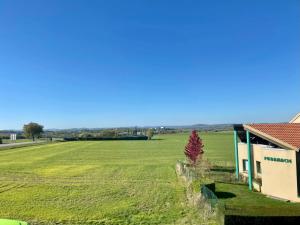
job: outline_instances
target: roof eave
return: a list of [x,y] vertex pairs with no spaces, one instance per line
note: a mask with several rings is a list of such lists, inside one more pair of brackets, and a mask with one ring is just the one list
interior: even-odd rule
[[291,145],[272,136],[265,133],[254,128],[249,125],[243,125],[245,129],[256,135],[265,139],[281,147],[285,148],[299,152],[299,148]]

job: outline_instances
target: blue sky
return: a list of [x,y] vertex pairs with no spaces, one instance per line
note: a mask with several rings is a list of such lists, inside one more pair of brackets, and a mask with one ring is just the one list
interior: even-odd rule
[[162,0],[104,1],[53,0],[49,1],[0,1],[0,92],[1,96],[0,115],[0,129],[20,129],[24,123],[32,121],[41,123],[47,128],[98,127],[161,125],[178,125],[202,123],[226,123],[286,121],[300,110],[300,0],[230,1],[166,1]]

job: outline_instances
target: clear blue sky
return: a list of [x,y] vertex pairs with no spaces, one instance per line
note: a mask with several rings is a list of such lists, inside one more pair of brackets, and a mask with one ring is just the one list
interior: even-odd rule
[[286,121],[300,110],[300,0],[203,1],[161,0],[80,1],[76,0],[22,1],[0,0],[0,129],[20,129],[24,123],[32,121],[41,123],[47,128],[94,127],[160,125],[178,125],[202,123],[225,123]]

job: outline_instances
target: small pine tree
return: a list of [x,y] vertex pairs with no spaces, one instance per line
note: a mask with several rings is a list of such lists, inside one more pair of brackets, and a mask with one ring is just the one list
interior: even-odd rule
[[192,165],[194,165],[195,166],[200,155],[204,153],[203,149],[204,145],[203,145],[202,141],[198,135],[196,130],[193,130],[191,135],[190,135],[188,144],[186,145],[185,150],[184,152],[187,158],[191,161]]

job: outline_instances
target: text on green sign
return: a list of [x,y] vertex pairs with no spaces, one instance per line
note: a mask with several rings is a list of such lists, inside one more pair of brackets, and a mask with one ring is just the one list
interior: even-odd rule
[[272,161],[277,162],[292,163],[292,160],[290,159],[277,158],[271,157],[264,157],[264,160]]

